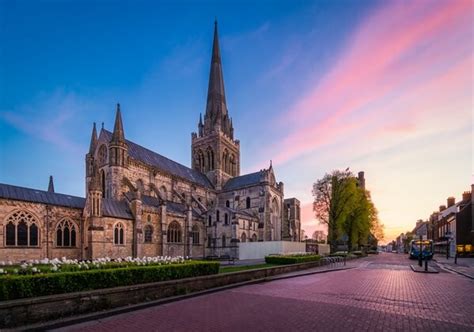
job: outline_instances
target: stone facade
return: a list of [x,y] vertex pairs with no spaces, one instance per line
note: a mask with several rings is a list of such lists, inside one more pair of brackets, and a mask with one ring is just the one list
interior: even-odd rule
[[117,108],[113,132],[102,128],[98,134],[94,123],[88,152],[85,157],[86,179],[86,198],[56,194],[51,178],[48,192],[0,184],[0,236],[3,240],[0,244],[0,260],[19,260],[62,257],[88,259],[107,256],[113,258],[129,256],[137,257],[158,255],[202,257],[207,256],[237,255],[238,242],[286,240],[300,241],[299,201],[295,199],[284,200],[284,184],[276,181],[272,165],[255,173],[240,175],[240,142],[234,138],[234,129],[226,104],[220,52],[216,24],[215,28],[207,103],[204,123],[200,116],[197,132],[191,135],[191,168],[179,164],[126,139],[119,104]]

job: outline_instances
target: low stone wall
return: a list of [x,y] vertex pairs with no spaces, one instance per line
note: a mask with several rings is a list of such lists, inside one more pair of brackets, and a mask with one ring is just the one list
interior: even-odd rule
[[17,300],[0,302],[0,328],[16,327],[71,316],[95,312],[140,303],[147,302],[209,289],[248,281],[262,279],[273,276],[319,266],[320,261],[298,264],[259,269],[176,280],[97,290]]

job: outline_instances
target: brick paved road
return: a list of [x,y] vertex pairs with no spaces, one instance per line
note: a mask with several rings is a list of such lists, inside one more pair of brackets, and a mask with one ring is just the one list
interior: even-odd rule
[[387,253],[361,260],[358,268],[349,270],[312,275],[246,286],[119,315],[68,327],[67,330],[98,331],[286,331],[447,331],[474,331],[474,282],[466,278],[443,271],[438,274],[413,273],[409,267],[410,261],[403,255]]

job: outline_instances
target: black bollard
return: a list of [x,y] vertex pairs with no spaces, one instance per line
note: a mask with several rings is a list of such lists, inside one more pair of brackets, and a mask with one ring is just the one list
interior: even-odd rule
[[455,258],[454,263],[457,264],[457,259],[458,255],[456,251],[455,256]]
[[429,271],[428,270],[428,261],[429,260],[425,259],[425,272]]
[[420,234],[419,241],[419,262],[418,262],[420,267],[422,267],[422,237]]

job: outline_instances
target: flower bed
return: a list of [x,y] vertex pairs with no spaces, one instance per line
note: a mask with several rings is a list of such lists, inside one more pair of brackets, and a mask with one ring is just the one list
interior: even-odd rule
[[319,261],[321,258],[321,256],[313,254],[314,253],[294,253],[296,254],[278,255],[274,255],[266,256],[264,261],[268,264],[291,264],[302,263],[306,262]]
[[0,278],[0,301],[65,293],[132,285],[208,275],[217,274],[219,270],[219,263],[214,262],[186,261],[181,263],[172,263],[162,264],[158,263],[145,266],[141,265],[129,265],[125,267],[102,268],[70,272],[63,272],[43,273],[19,275],[5,275]]
[[61,259],[56,259],[29,260],[19,265],[15,265],[11,262],[0,261],[0,277],[7,275],[27,275],[51,273],[62,272],[70,272],[100,269],[109,269],[139,266],[148,266],[174,264],[181,264],[186,262],[187,258],[181,257],[158,256],[152,257],[135,258],[129,257],[122,259],[120,258],[113,260],[108,257],[85,261],[71,260],[64,257]]

